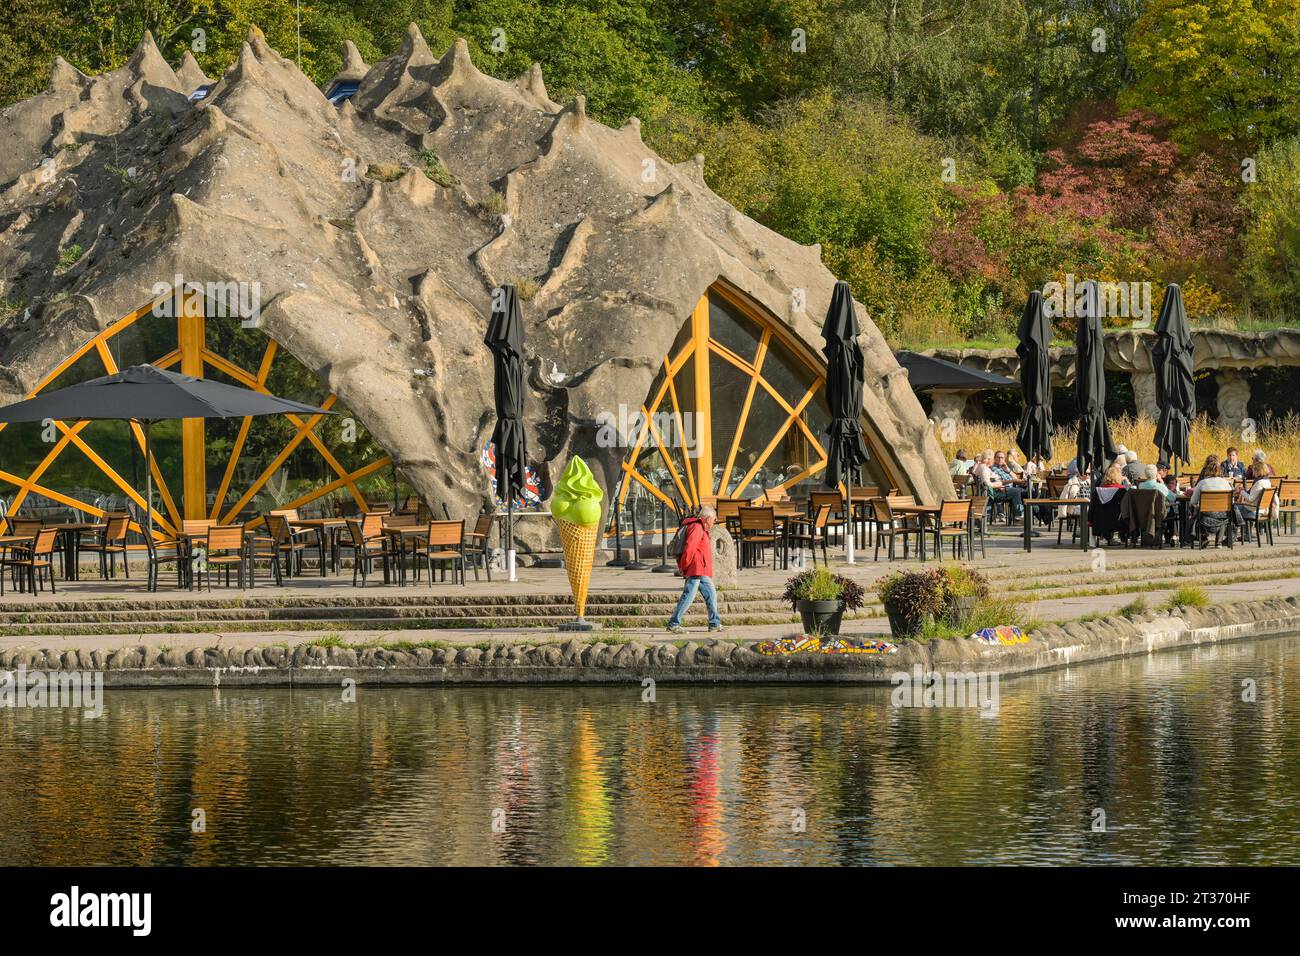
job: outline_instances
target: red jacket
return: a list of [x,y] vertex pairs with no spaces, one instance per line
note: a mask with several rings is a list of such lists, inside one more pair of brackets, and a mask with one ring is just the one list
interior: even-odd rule
[[712,549],[711,536],[699,518],[688,518],[682,524],[687,530],[682,553],[678,559],[678,566],[684,577],[712,577]]

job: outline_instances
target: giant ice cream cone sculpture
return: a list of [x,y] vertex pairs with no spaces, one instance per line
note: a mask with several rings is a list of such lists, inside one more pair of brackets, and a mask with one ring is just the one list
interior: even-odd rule
[[580,457],[574,456],[569,461],[555,489],[549,506],[560,533],[566,568],[579,620],[583,618],[599,530],[603,494],[590,469]]

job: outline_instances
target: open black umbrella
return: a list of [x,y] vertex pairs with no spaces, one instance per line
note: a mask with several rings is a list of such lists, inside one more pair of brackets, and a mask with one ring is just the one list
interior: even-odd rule
[[848,493],[846,503],[849,531],[847,539],[847,560],[853,563],[854,526],[851,488],[858,477],[860,467],[869,457],[860,426],[863,404],[864,374],[864,358],[857,340],[859,330],[848,282],[837,281],[822,330],[827,367],[825,391],[831,417],[828,428],[828,460],[825,479],[828,487],[837,488],[843,481]]
[[1043,306],[1042,293],[1036,290],[1030,294],[1018,328],[1019,343],[1015,349],[1019,359],[1019,374],[1024,405],[1024,410],[1016,438],[1017,445],[1029,460],[1041,454],[1046,460],[1052,456],[1051,435],[1053,427],[1051,408],[1051,364],[1048,350],[1052,332],[1051,322]]
[[1113,459],[1116,453],[1109,430],[1104,408],[1106,393],[1104,366],[1104,349],[1099,311],[1100,298],[1097,283],[1090,280],[1085,283],[1084,300],[1079,311],[1076,339],[1076,380],[1075,384],[1076,406],[1080,414],[1077,448],[1078,467],[1081,473],[1101,468],[1106,460]]
[[310,415],[335,414],[327,410],[238,387],[163,370],[147,364],[129,367],[117,373],[46,393],[0,408],[0,423],[37,422],[49,419],[60,421],[87,420],[124,420],[138,422],[144,430],[147,485],[146,498],[147,534],[152,538],[153,522],[149,435],[151,425],[157,421],[190,418],[228,418],[290,413]]
[[955,390],[968,391],[1014,387],[1016,382],[1003,376],[964,366],[935,357],[905,350],[894,353],[896,360],[908,373],[909,384],[916,393]]
[[494,305],[484,342],[493,353],[494,365],[494,398],[497,421],[492,437],[495,448],[497,495],[507,502],[507,568],[509,580],[515,580],[513,537],[513,503],[516,496],[525,486],[527,458],[526,439],[523,420],[524,380],[523,322],[516,289],[513,285],[503,284],[494,299]]
[[1152,357],[1156,378],[1156,393],[1159,415],[1154,442],[1165,460],[1188,462],[1191,422],[1196,412],[1195,399],[1193,345],[1180,287],[1171,283],[1166,290],[1156,328],[1156,341],[1152,349]]

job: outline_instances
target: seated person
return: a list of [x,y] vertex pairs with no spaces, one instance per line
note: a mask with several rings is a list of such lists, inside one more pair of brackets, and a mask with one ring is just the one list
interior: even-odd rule
[[1195,484],[1190,503],[1192,508],[1199,508],[1200,496],[1203,491],[1232,491],[1234,487],[1233,481],[1224,474],[1218,458],[1214,455],[1209,455],[1206,460],[1199,477]]
[[1125,463],[1123,467],[1123,476],[1130,486],[1137,487],[1147,478],[1146,471],[1148,466],[1140,462],[1136,453],[1130,451],[1125,454]]
[[1121,488],[1125,487],[1124,475],[1119,464],[1112,464],[1106,471],[1101,481],[1098,486],[1100,488]]
[[1246,477],[1266,477],[1271,478],[1275,476],[1275,472],[1271,465],[1267,464],[1265,451],[1257,450],[1252,454],[1252,461],[1246,472]]
[[1160,469],[1155,465],[1144,465],[1144,479],[1136,486],[1140,490],[1159,490],[1163,495],[1167,503],[1173,503],[1177,498],[1177,493],[1168,487],[1159,474]]
[[[1236,497],[1235,506],[1242,520],[1266,520],[1270,517],[1269,512],[1260,509],[1259,504],[1266,490],[1273,486],[1268,473],[1272,470],[1263,460],[1253,460],[1251,467],[1247,469],[1246,477],[1252,481],[1249,492],[1239,490]],[[1278,506],[1277,498],[1275,494],[1270,511]],[[1260,467],[1260,473],[1256,474],[1255,470],[1257,463]],[[1257,457],[1263,452],[1256,452]]]
[[1220,467],[1221,476],[1227,478],[1245,478],[1245,467],[1239,456],[1238,449],[1230,446]]
[[1023,495],[1014,478],[1006,467],[1005,454],[1001,452],[995,454],[992,449],[986,449],[983,454],[983,463],[978,465],[972,471],[987,489],[991,501],[1011,503],[1013,518],[1019,518],[1024,510],[1021,502]]
[[1219,514],[1200,514],[1200,501],[1202,493],[1208,491],[1234,491],[1233,479],[1223,476],[1221,463],[1216,455],[1209,455],[1206,460],[1195,486],[1190,501],[1190,506],[1196,513],[1196,527],[1201,539],[1201,549],[1206,548],[1211,537],[1226,531],[1228,547],[1233,547],[1233,528],[1240,520],[1239,515],[1234,509],[1226,516]]
[[957,477],[968,475],[975,462],[967,458],[967,453],[962,449],[958,449],[955,458],[950,464],[950,476]]

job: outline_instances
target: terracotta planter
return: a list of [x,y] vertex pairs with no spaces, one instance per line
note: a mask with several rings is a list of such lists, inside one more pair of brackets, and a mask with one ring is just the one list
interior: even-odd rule
[[841,600],[823,601],[800,600],[797,605],[805,634],[817,633],[832,636],[839,634],[845,605]]

